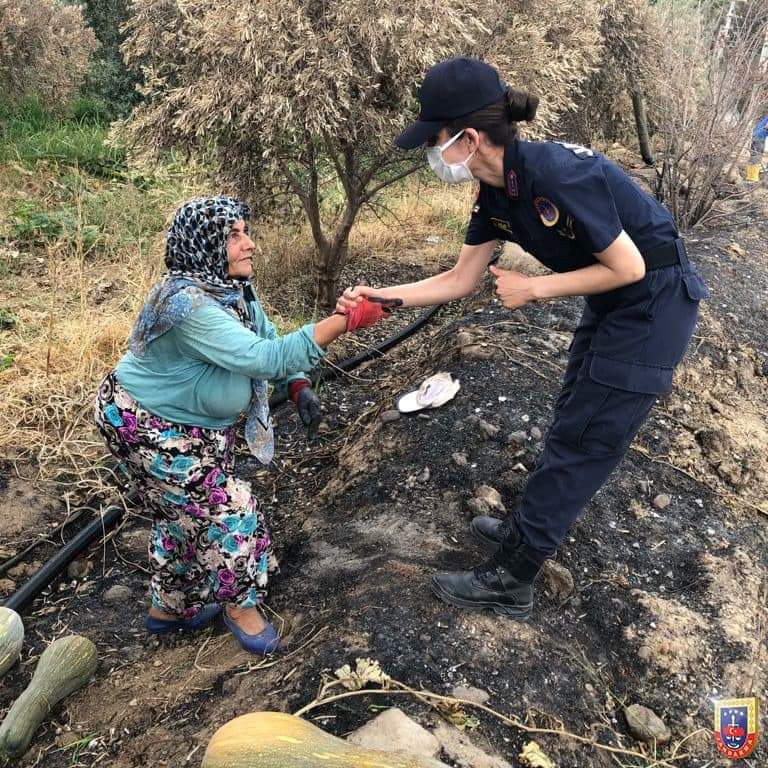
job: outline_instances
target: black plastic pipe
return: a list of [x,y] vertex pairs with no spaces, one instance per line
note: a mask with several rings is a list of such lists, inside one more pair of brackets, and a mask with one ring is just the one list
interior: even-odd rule
[[31,602],[36,596],[65,570],[70,562],[82,552],[98,537],[115,527],[122,518],[124,513],[124,506],[111,505],[105,510],[104,514],[93,520],[59,550],[27,581],[12,594],[2,605],[19,612]]
[[[36,573],[1,604],[19,612],[31,602],[36,596],[65,570],[70,562],[82,552],[101,534],[105,534],[119,523],[124,513],[124,506],[112,505],[105,510],[104,514],[93,520],[60,549]],[[402,330],[392,335],[364,352],[341,361],[333,368],[314,378],[313,383],[320,379],[328,382],[338,377],[341,371],[349,371],[369,360],[383,354],[421,329],[436,313],[444,305],[440,304],[429,308]],[[270,406],[275,407],[287,400],[287,394],[280,393],[270,398]]]
[[[378,344],[361,353],[346,359],[328,369],[324,369],[321,373],[311,378],[314,386],[320,381],[330,381],[336,379],[342,371],[347,372],[372,359],[381,355],[410,337],[422,328],[444,305],[439,304],[430,307],[402,330],[388,337]],[[287,393],[276,393],[270,399],[269,404],[271,408],[275,408],[287,400]]]

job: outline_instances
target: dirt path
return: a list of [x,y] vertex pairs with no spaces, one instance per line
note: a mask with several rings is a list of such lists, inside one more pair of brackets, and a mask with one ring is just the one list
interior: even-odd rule
[[[696,232],[689,240],[690,252],[714,291],[673,394],[660,401],[620,468],[572,530],[556,560],[572,574],[576,589],[565,597],[541,579],[535,615],[527,625],[455,610],[433,599],[427,586],[433,570],[470,566],[483,556],[466,531],[476,487],[487,483],[499,491],[506,509],[513,510],[541,446],[580,302],[564,301],[510,313],[489,302],[489,291],[446,311],[435,324],[393,352],[323,390],[330,428],[319,446],[308,450],[291,409],[279,410],[279,459],[272,473],[248,471],[264,491],[283,566],[270,600],[290,639],[292,652],[261,665],[252,663],[220,629],[189,640],[150,642],[143,635],[145,521],[135,515],[104,551],[91,552],[92,568],[84,579],[64,582],[35,604],[25,621],[34,652],[8,676],[0,693],[0,708],[6,707],[28,677],[45,642],[70,630],[94,639],[102,656],[97,678],[87,691],[74,695],[38,737],[21,766],[196,766],[210,734],[230,717],[260,708],[294,711],[314,697],[323,674],[364,655],[375,658],[390,675],[416,688],[445,693],[462,683],[488,691],[491,707],[540,727],[561,727],[611,745],[637,749],[622,715],[623,705],[638,703],[653,709],[673,731],[667,755],[685,738],[674,765],[704,768],[720,764],[711,733],[712,699],[749,693],[767,700],[766,587],[768,576],[766,493],[768,378],[768,225],[757,219],[726,230]],[[380,417],[398,395],[438,370],[451,370],[463,383],[456,400],[436,412],[384,423]],[[323,727],[340,735],[368,719],[383,697],[363,697],[318,709],[311,717]],[[606,753],[554,735],[536,738],[560,768],[617,765]],[[525,736],[480,713],[471,738],[515,764]],[[395,702],[425,724],[435,717],[414,699]],[[130,589],[130,597],[109,603],[103,596],[115,584]],[[478,344],[470,355],[457,349],[460,329]],[[765,738],[747,765],[766,765],[768,753]],[[623,757],[625,766],[653,764],[650,750],[647,762]],[[662,510],[652,501],[661,493],[670,497]]]

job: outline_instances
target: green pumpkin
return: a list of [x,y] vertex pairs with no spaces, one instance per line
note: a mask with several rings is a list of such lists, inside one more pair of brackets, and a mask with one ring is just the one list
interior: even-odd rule
[[307,721],[289,714],[274,712],[257,712],[238,717],[222,726],[212,737],[203,759],[201,768],[311,768],[344,766],[348,768],[447,768],[444,764],[430,758],[407,755],[400,752],[386,752],[358,747],[325,732]]
[[14,665],[19,658],[24,638],[24,628],[20,616],[12,609],[5,607],[0,607],[0,678]]
[[16,757],[25,753],[37,728],[61,700],[87,683],[96,671],[98,660],[97,652],[93,643],[85,637],[74,635],[55,640],[41,655],[31,682],[15,702],[0,726],[0,752]]

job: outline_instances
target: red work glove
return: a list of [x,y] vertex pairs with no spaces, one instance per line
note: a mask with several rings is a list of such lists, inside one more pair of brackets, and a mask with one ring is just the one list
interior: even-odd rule
[[346,315],[347,319],[347,331],[349,332],[375,325],[380,320],[391,315],[393,308],[401,305],[402,301],[398,299],[385,300],[381,299],[373,299],[366,297],[352,307],[344,310],[337,310],[336,313]]

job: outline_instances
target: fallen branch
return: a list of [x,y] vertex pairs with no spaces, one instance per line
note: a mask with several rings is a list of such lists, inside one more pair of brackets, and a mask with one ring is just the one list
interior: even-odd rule
[[[509,726],[529,734],[546,734],[567,738],[614,755],[622,755],[647,761],[648,756],[639,751],[616,747],[568,731],[564,728],[543,728],[525,725],[518,717],[505,715],[486,705],[464,699],[437,694],[427,691],[418,691],[388,676],[383,684],[390,687],[378,689],[369,689],[353,690],[328,696],[328,691],[338,686],[343,686],[348,682],[346,678],[331,680],[323,684],[317,697],[292,714],[301,717],[320,706],[353,697],[367,695],[387,695],[394,696],[409,695],[421,701],[442,714],[441,709],[435,702],[454,707],[458,705],[473,707],[483,711]],[[646,764],[645,768],[674,768],[672,762],[690,758],[688,753],[676,755],[679,744],[672,756]],[[683,741],[694,735],[690,734]]]

